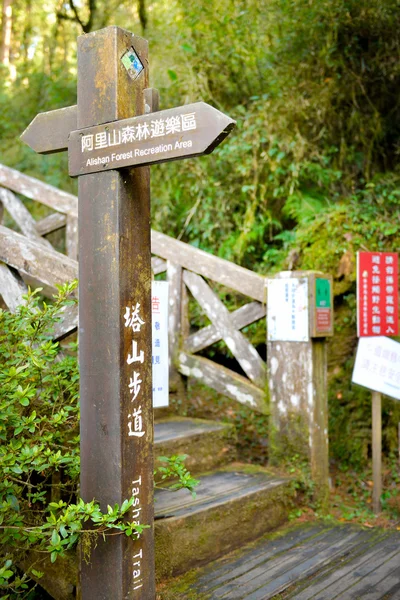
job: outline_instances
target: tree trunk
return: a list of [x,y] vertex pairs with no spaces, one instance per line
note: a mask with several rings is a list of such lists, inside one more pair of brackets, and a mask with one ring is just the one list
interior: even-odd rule
[[147,25],[147,16],[146,5],[145,0],[138,0],[138,7],[139,19],[142,27],[143,33],[145,32]]
[[11,35],[12,25],[12,0],[3,0],[2,17],[2,31],[0,51],[0,63],[3,63],[6,67],[10,66]]

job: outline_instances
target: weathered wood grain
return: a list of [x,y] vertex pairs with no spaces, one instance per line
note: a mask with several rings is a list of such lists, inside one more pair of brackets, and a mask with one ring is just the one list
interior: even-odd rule
[[176,372],[175,363],[179,351],[180,341],[181,303],[182,269],[180,266],[175,264],[170,261],[167,261],[167,280],[169,284],[168,321],[168,335],[169,345],[170,367],[170,377],[173,378]]
[[179,352],[177,367],[182,374],[188,377],[193,377],[219,392],[235,400],[248,405],[261,412],[266,412],[265,392],[250,382],[244,377],[230,370],[207,359],[182,352]]
[[66,226],[66,244],[67,256],[75,260],[78,260],[78,248],[79,244],[78,239],[78,219],[74,217],[68,216]]
[[55,284],[61,284],[76,279],[78,275],[78,263],[70,258],[51,249],[46,248],[41,244],[13,231],[3,226],[0,226],[0,260],[13,267],[22,273],[32,277],[56,291]]
[[14,312],[19,305],[23,303],[23,299],[22,296],[27,293],[27,288],[21,277],[19,276],[18,272],[3,263],[0,263],[0,294],[10,312]]
[[[257,302],[252,302],[241,307],[230,314],[231,323],[234,328],[239,330],[256,321],[264,317],[266,313],[266,306]],[[210,325],[189,336],[188,338],[184,339],[184,350],[190,353],[195,353],[221,340],[221,335],[214,325]]]
[[74,304],[65,307],[64,306],[60,315],[60,320],[55,324],[53,334],[53,341],[59,341],[76,332],[78,325],[78,304]]
[[275,556],[292,550],[294,546],[306,543],[310,539],[327,529],[326,525],[319,524],[317,525],[297,528],[280,538],[275,539],[273,545],[266,543],[256,546],[251,549],[246,549],[243,556],[240,555],[236,558],[232,557],[232,559],[210,564],[209,566],[202,569],[200,576],[195,585],[196,592],[209,592],[214,588],[220,587],[225,583],[238,577],[266,562]]
[[236,597],[251,600],[265,600],[271,598],[286,589],[296,580],[302,579],[308,575],[314,574],[330,560],[350,552],[354,544],[358,544],[359,538],[365,532],[351,532],[346,533],[333,529],[331,534],[315,541],[307,548],[299,548],[283,557],[277,557],[269,562],[269,564],[258,567],[220,588],[214,597],[219,598],[228,593],[234,591]]
[[[320,600],[339,597],[349,599],[353,597],[353,591],[356,591],[355,598],[365,598],[364,594],[360,593],[359,584],[368,588],[375,573],[380,571],[382,565],[386,565],[391,558],[397,555],[397,566],[399,563],[399,539],[397,535],[388,537],[382,541],[378,539],[382,532],[376,532],[376,536],[370,535],[370,539],[365,540],[362,546],[353,551],[350,560],[344,561],[335,568],[325,573],[323,577],[312,579],[304,589],[295,594],[295,600],[309,600],[311,596]],[[390,589],[389,585],[386,590]]]
[[36,222],[35,227],[40,236],[44,236],[48,234],[61,228],[66,226],[67,219],[66,215],[59,213],[52,213],[46,217]]
[[266,536],[257,543],[250,544],[229,557],[225,557],[200,569],[187,592],[200,600],[211,598],[258,600],[266,600],[283,596],[291,600],[348,600],[352,599],[375,600],[399,597],[400,583],[399,579],[400,533],[375,529],[366,530],[354,525],[327,526],[319,524],[319,530],[303,524],[295,529],[291,528],[280,538]]
[[21,139],[36,152],[44,154],[60,152],[68,149],[68,137],[70,132],[77,129],[77,105],[71,106],[40,113],[33,119],[21,136]]
[[10,168],[0,164],[0,185],[13,191],[21,194],[27,198],[35,200],[52,208],[62,213],[69,214],[76,217],[78,216],[78,201],[76,196],[60,190],[35,178],[25,175],[16,170]]
[[255,349],[242,333],[233,327],[230,319],[230,315],[228,309],[223,304],[218,297],[208,285],[203,278],[196,274],[185,270],[183,277],[185,283],[194,297],[199,303],[218,332],[249,378],[259,387],[264,387],[266,379],[266,366]]
[[167,262],[164,260],[158,257],[152,257],[151,261],[153,274],[156,275],[166,271],[167,267]]
[[161,257],[173,261],[173,262],[226,286],[231,288],[249,297],[265,303],[266,293],[265,278],[249,270],[186,244],[159,232],[152,230],[152,252]]
[[184,340],[189,337],[190,329],[189,301],[189,296],[187,288],[182,280],[181,297],[181,339]]
[[4,188],[0,188],[0,200],[4,207],[25,236],[30,239],[36,240],[39,243],[49,248],[52,248],[51,243],[41,237],[36,228],[36,223],[30,212],[16,195],[10,191]]

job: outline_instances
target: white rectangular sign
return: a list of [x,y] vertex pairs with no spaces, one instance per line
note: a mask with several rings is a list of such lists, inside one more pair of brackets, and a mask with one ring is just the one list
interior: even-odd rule
[[372,390],[382,393],[395,399],[400,400],[400,343],[394,341],[389,338],[381,336],[375,337],[361,337],[359,341],[354,369],[353,371],[352,382]]
[[165,407],[169,405],[169,365],[168,342],[168,303],[169,299],[168,290],[169,286],[167,281],[152,281],[152,378],[153,408]]
[[300,342],[309,341],[309,321],[308,298],[308,278],[289,278],[284,278],[268,279],[268,300],[267,315],[268,341],[298,341]]

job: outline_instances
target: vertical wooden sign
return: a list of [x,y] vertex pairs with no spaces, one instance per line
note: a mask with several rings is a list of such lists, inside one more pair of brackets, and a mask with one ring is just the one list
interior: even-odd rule
[[[85,501],[99,500],[102,510],[135,494],[135,502],[128,519],[149,526],[136,541],[120,535],[108,537],[106,543],[100,539],[91,554],[90,564],[81,563],[83,599],[121,600],[126,599],[154,600],[153,485],[151,357],[151,304],[150,203],[149,168],[141,167],[84,175],[79,178],[79,289],[80,319],[79,327],[81,390],[81,495]],[[112,27],[78,38],[78,129],[130,117],[144,113],[144,89],[148,87],[148,49],[146,41],[118,28]],[[136,62],[132,71],[129,67],[131,56]]]
[[136,541],[121,535],[110,536],[91,550],[90,563],[81,560],[81,588],[83,600],[155,600],[153,506],[153,437],[152,404],[150,194],[149,167],[140,165],[192,157],[212,152],[235,126],[235,121],[203,102],[171,109],[155,115],[158,93],[149,88],[148,42],[118,27],[109,27],[78,38],[78,105],[37,115],[20,137],[39,154],[69,150],[70,175],[79,177],[79,355],[81,387],[81,496],[86,501],[99,500],[102,510],[135,496],[129,520],[148,527]]

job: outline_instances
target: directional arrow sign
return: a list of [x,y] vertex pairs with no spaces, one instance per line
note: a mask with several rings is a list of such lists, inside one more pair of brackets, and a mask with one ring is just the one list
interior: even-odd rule
[[69,155],[69,175],[74,176],[131,166],[147,165],[184,158],[188,158],[210,153],[229,133],[235,125],[235,121],[211,106],[203,102],[188,105],[79,130],[71,132],[68,145]]
[[45,154],[64,151],[67,149],[68,137],[71,131],[77,129],[77,105],[46,112],[40,113],[35,117],[23,133],[20,138],[36,152],[41,154]]
[[[78,107],[75,105],[68,107],[40,113],[35,117],[25,130],[20,137],[24,142],[36,152],[40,154],[46,154],[66,151],[68,148],[68,141],[71,131],[77,130],[77,123]],[[143,91],[145,103],[145,113],[158,111],[158,105],[159,97],[158,90],[152,88],[148,88]]]

